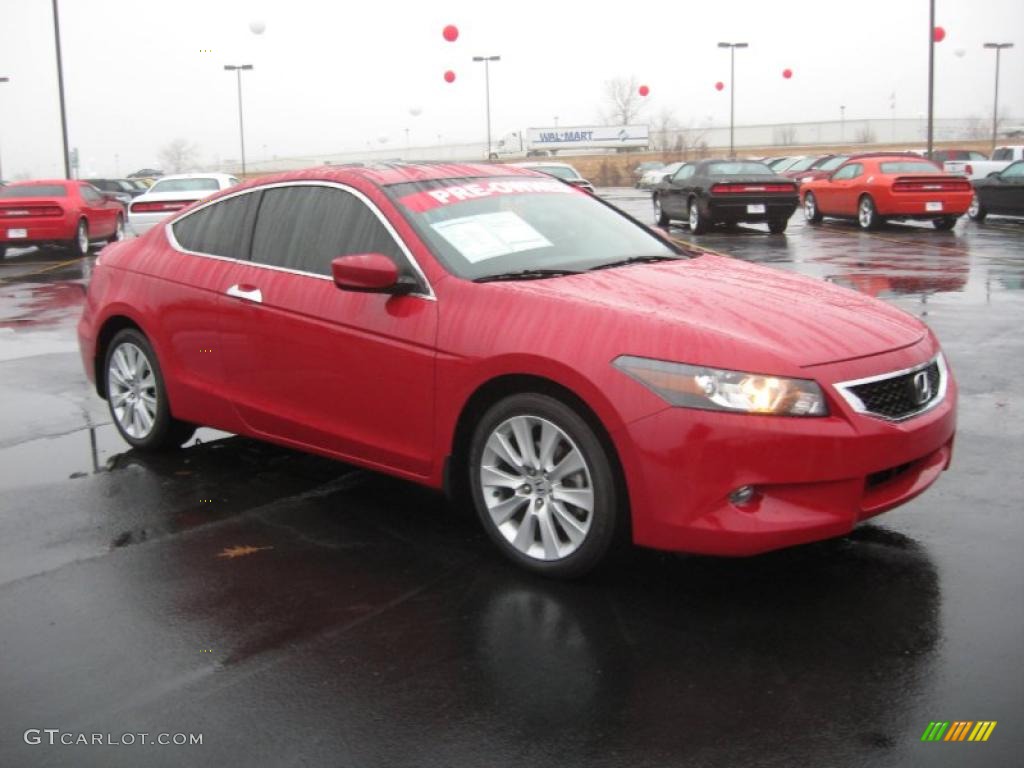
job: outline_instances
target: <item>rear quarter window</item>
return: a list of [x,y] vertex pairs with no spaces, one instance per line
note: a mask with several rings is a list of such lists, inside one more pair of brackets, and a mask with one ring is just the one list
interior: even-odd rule
[[175,239],[186,250],[204,254],[243,260],[248,259],[253,226],[259,201],[259,191],[235,196],[219,201],[175,221],[171,226]]

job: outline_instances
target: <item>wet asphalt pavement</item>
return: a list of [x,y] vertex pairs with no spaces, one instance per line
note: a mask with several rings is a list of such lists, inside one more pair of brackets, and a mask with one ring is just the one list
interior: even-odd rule
[[[960,429],[952,468],[923,496],[845,538],[750,559],[724,560],[635,550],[616,568],[584,582],[564,584],[534,578],[501,561],[470,516],[431,492],[369,472],[206,430],[182,452],[155,458],[129,452],[82,373],[74,332],[91,260],[66,262],[61,252],[13,252],[0,270],[0,766],[330,765],[341,766],[1019,766],[1024,748],[1024,333],[1024,222],[993,218],[983,227],[962,220],[951,234],[897,223],[869,235],[841,222],[808,229],[797,213],[786,236],[769,236],[761,226],[694,237],[680,227],[672,235],[721,252],[828,279],[884,299],[921,317],[938,333],[961,386]],[[921,743],[920,736],[932,720],[998,720],[988,743]],[[650,203],[641,193],[618,189],[610,199],[649,222]],[[202,734],[202,745],[142,744],[141,734]],[[132,745],[60,745],[84,732]],[[60,729],[53,745],[25,743],[28,729]]]

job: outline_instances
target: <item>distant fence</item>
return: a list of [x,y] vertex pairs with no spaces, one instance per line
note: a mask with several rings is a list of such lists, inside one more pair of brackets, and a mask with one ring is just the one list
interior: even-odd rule
[[[778,154],[784,154],[787,147],[841,146],[845,145],[906,144],[908,148],[925,146],[927,139],[927,121],[922,118],[883,118],[735,126],[734,141],[736,148],[779,148]],[[304,155],[247,161],[247,171],[256,174],[329,164],[394,160],[477,161],[486,159],[486,143],[481,142],[405,147],[395,146],[328,154]],[[707,125],[651,132],[652,150],[680,153],[696,149],[701,154],[729,147],[729,127]],[[961,141],[978,142],[990,138],[991,122],[978,118],[942,119],[934,120],[934,141],[939,142]],[[239,172],[237,160],[221,163],[221,170]],[[1001,140],[1024,134],[1023,128],[1002,133]],[[558,156],[571,156],[578,153],[563,151]]]

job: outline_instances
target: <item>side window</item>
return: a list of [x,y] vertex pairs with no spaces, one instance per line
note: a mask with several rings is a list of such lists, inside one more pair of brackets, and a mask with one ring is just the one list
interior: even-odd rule
[[1011,149],[1007,147],[995,149],[992,155],[992,160],[995,161],[1011,160]]
[[102,195],[97,192],[91,185],[83,184],[79,187],[82,197],[87,201],[93,203],[102,201],[103,199]]
[[182,218],[172,224],[174,236],[184,249],[194,252],[243,260],[247,259],[256,211],[258,207],[260,192],[253,192],[240,195],[215,203]]
[[1001,174],[1002,178],[1024,179],[1024,161],[1018,161],[1007,167]]
[[338,256],[373,252],[381,253],[393,259],[400,269],[407,268],[405,257],[395,240],[373,212],[356,196],[340,189],[316,186],[297,186],[272,189],[264,191],[253,239],[252,258],[255,262],[323,275],[331,276],[331,261]]
[[679,168],[672,177],[672,182],[680,182],[688,178],[693,175],[693,166],[689,165],[686,165]]
[[862,172],[863,168],[861,164],[855,163],[843,167],[836,172],[833,177],[834,180],[846,180],[858,177]]

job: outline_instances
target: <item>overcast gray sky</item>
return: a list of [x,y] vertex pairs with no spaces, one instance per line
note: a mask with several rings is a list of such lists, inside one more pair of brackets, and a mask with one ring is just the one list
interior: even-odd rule
[[[916,117],[926,112],[928,0],[800,0],[734,0],[588,4],[556,1],[382,0],[61,0],[61,25],[70,143],[80,149],[83,170],[105,175],[122,174],[156,164],[159,147],[179,136],[198,143],[205,160],[238,158],[236,77],[222,68],[225,63],[253,63],[256,69],[243,75],[248,159],[359,150],[387,135],[391,146],[404,147],[404,128],[410,128],[412,145],[484,140],[484,67],[469,61],[474,54],[502,55],[491,70],[493,134],[519,127],[579,124],[595,122],[605,79],[633,75],[651,88],[646,110],[652,118],[664,107],[674,109],[682,123],[728,123],[728,91],[715,92],[714,81],[728,81],[728,52],[716,49],[717,40],[747,40],[751,48],[737,53],[737,124],[838,119],[839,104],[846,104],[846,118],[889,117],[890,94],[896,92],[896,117]],[[0,75],[12,78],[0,87],[0,141],[5,175],[53,176],[61,173],[60,134],[50,0],[0,0]],[[995,56],[981,47],[986,40],[1014,41],[1018,47],[1003,53],[1001,105],[1024,123],[1024,0],[937,0],[937,22],[948,30],[945,41],[936,46],[936,116],[991,115]],[[461,29],[457,43],[444,42],[440,30],[450,22]],[[265,34],[255,36],[248,27],[253,19],[266,22]],[[454,85],[442,81],[446,68],[458,73]],[[795,75],[784,81],[780,72],[789,66]]]

